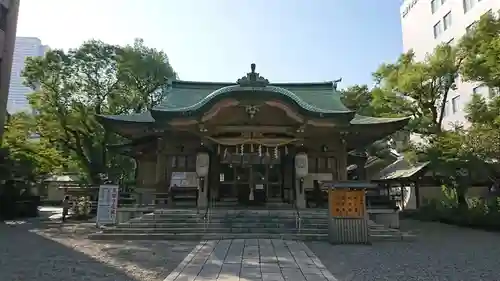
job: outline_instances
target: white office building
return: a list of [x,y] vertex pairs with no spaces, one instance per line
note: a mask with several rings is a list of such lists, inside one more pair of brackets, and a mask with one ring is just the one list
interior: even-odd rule
[[33,91],[28,87],[24,86],[23,82],[22,73],[24,69],[26,58],[36,56],[43,56],[48,48],[45,44],[44,46],[39,38],[31,37],[16,37],[12,67],[7,107],[8,112],[12,114],[18,112],[23,111],[32,112],[31,108],[27,99],[27,95]]
[[[432,52],[435,47],[441,43],[448,43],[452,44],[460,39],[475,23],[483,15],[488,12],[497,15],[500,13],[500,0],[406,0],[402,3],[400,11],[404,52],[413,49],[416,55],[417,59],[424,59],[427,53]],[[487,96],[489,92],[488,88],[477,83],[465,83],[458,79],[457,87],[458,89],[450,94],[445,111],[444,128],[450,128],[453,123],[465,123],[465,106],[470,100],[472,93],[479,93]]]

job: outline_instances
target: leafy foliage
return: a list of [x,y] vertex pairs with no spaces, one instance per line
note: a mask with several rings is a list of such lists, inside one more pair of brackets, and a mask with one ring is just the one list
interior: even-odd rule
[[500,89],[500,20],[487,13],[481,17],[474,29],[463,37],[460,43],[461,56],[464,58],[463,63],[460,69],[463,79],[467,81],[479,81],[493,89]]
[[447,97],[450,91],[456,88],[455,82],[461,62],[457,55],[457,50],[449,45],[440,45],[422,61],[418,61],[414,52],[410,51],[408,53],[402,54],[396,62],[391,64],[382,64],[379,68],[373,75],[375,80],[380,87],[389,94],[385,96],[393,97],[394,95],[404,97],[404,99],[393,99],[385,101],[395,100],[398,103],[390,102],[384,103],[386,107],[389,106],[394,110],[399,110],[400,114],[404,114],[413,117],[409,127],[412,132],[426,135],[438,133],[442,132],[442,125]]
[[482,17],[473,30],[466,35],[460,42],[461,51],[465,61],[461,67],[461,72],[464,80],[469,81],[475,81],[480,83],[482,87],[489,90],[489,94],[474,94],[466,109],[467,118],[471,125],[468,131],[465,143],[471,152],[484,161],[490,163],[495,178],[500,178],[500,96],[498,95],[500,88],[500,20],[488,14]]
[[143,41],[138,39],[133,46],[121,47],[94,40],[86,42],[78,48],[66,52],[62,50],[51,50],[43,57],[34,57],[27,60],[23,75],[28,85],[35,91],[30,97],[30,104],[37,113],[36,130],[42,142],[52,143],[65,156],[77,163],[91,183],[99,183],[101,173],[116,174],[116,170],[133,170],[134,163],[129,159],[108,154],[105,145],[121,141],[120,137],[103,129],[96,120],[96,116],[102,114],[120,114],[134,112],[142,112],[157,104],[164,96],[170,79],[175,79],[176,75],[169,63],[165,53],[144,46]]
[[51,173],[58,172],[69,169],[75,169],[75,166],[65,160],[63,156],[53,147],[47,143],[34,138],[35,134],[36,122],[33,116],[25,113],[18,113],[11,116],[8,120],[2,144],[8,155],[8,170],[10,170],[10,176],[18,177],[28,179],[34,181],[38,178]]

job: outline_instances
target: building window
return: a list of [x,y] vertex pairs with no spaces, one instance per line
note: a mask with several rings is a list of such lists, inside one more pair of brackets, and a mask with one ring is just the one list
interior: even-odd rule
[[444,26],[444,30],[446,30],[450,28],[452,24],[452,17],[451,12],[450,12],[446,14],[443,19]]
[[434,38],[438,38],[442,32],[443,30],[442,26],[442,22],[440,20],[439,22],[435,24],[433,28]]
[[475,27],[477,23],[476,21],[474,22],[468,26],[466,28],[466,33],[469,33],[474,30]]
[[441,0],[432,0],[431,3],[431,10],[433,14],[437,11],[441,3]]
[[466,13],[471,10],[474,6],[476,4],[477,0],[463,0],[463,5],[464,13]]
[[459,111],[459,100],[460,96],[455,96],[457,97],[452,98],[452,113],[455,113]]

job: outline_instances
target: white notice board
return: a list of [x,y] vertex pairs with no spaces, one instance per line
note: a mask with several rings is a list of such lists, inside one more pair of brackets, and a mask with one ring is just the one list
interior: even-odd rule
[[115,224],[117,215],[117,207],[119,195],[119,189],[118,185],[101,185],[99,189],[99,194],[97,206],[97,212],[96,223],[98,227],[104,224]]

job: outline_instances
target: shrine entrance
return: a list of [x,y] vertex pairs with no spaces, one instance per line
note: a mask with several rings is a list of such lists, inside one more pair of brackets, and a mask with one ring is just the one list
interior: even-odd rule
[[281,164],[236,164],[222,163],[219,178],[219,196],[218,200],[222,202],[234,202],[243,205],[263,205],[269,202],[283,202],[283,170]]

